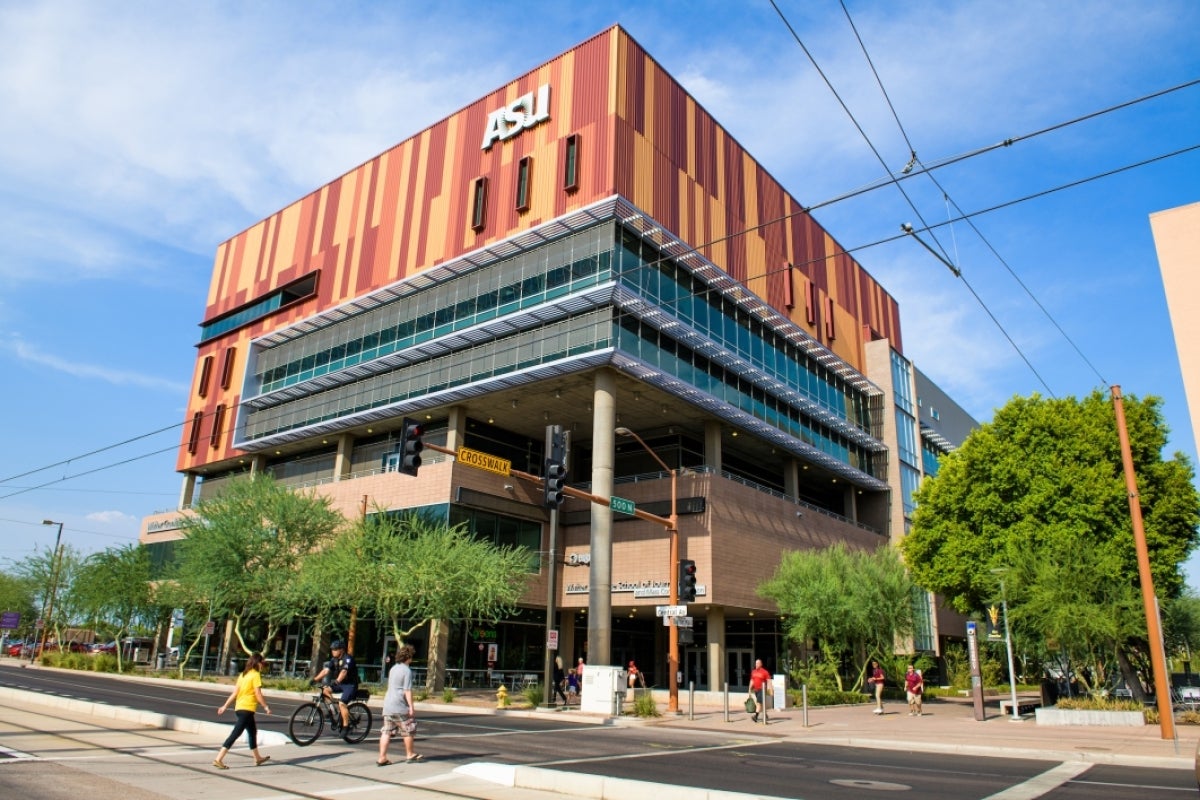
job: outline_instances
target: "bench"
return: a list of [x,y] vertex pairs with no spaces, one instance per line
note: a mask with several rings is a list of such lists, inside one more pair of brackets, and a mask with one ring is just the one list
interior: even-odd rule
[[[1042,706],[1040,700],[1018,700],[1017,705],[1017,716],[1032,714],[1038,708]],[[1012,700],[1001,700],[1000,705],[1001,713],[1005,715],[1011,715],[1012,711]]]

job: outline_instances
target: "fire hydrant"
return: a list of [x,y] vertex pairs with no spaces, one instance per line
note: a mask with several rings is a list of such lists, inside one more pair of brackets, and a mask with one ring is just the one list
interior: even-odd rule
[[497,702],[497,708],[505,708],[509,706],[508,692],[505,686],[502,684],[498,689],[496,694]]

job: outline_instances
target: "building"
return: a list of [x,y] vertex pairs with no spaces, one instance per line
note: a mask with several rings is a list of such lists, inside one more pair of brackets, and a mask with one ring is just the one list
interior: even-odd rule
[[1150,214],[1150,221],[1161,272],[1194,435],[1200,435],[1200,303],[1197,299],[1200,295],[1200,202]]
[[[180,508],[213,494],[230,476],[257,470],[298,486],[316,486],[349,515],[364,506],[431,510],[501,543],[549,550],[549,516],[536,483],[496,475],[447,458],[426,458],[416,478],[385,470],[404,416],[423,422],[426,442],[489,453],[535,475],[541,470],[548,424],[570,433],[570,484],[666,517],[676,482],[681,557],[697,562],[699,585],[691,639],[680,651],[683,671],[699,687],[744,686],[755,657],[780,670],[789,656],[773,606],[755,593],[785,551],[838,543],[872,549],[904,534],[911,493],[922,473],[922,448],[951,448],[913,405],[923,387],[903,353],[898,303],[622,28],[613,26],[280,210],[217,248],[178,466],[184,477]],[[561,654],[601,664],[638,660],[650,684],[666,685],[666,631],[654,608],[666,602],[675,569],[663,527],[571,497],[558,514],[556,605]],[[543,662],[548,558],[517,617],[498,626],[462,625],[449,638],[448,663],[466,676],[486,667],[489,651],[501,669],[532,670]],[[164,557],[176,537],[178,510],[147,517],[141,540]],[[924,643],[937,649],[937,618],[929,614]],[[383,646],[367,637],[358,659],[369,662]],[[287,648],[308,647],[298,629]],[[616,428],[638,433],[651,452]]]

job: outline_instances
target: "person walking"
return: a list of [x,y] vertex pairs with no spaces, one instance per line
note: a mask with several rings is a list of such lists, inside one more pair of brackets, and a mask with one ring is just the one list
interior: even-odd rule
[[224,703],[217,711],[218,715],[223,714],[231,704],[235,706],[236,722],[230,734],[226,739],[213,762],[213,766],[222,770],[228,769],[224,759],[229,750],[241,735],[246,732],[250,749],[254,756],[256,766],[261,766],[269,760],[270,756],[261,755],[258,748],[255,713],[259,704],[263,707],[265,714],[270,715],[270,709],[262,693],[261,669],[264,659],[261,653],[254,653],[249,658],[244,669],[238,678],[234,689]]
[[556,656],[554,660],[553,675],[553,691],[551,697],[551,706],[556,705],[558,697],[562,697],[564,706],[568,705],[569,701],[564,689],[566,682],[566,676],[563,667],[563,661],[561,656]]
[[414,737],[416,728],[415,707],[412,696],[412,673],[409,665],[414,655],[414,649],[406,644],[397,651],[395,662],[387,676],[387,689],[385,695],[377,766],[384,767],[393,764],[386,755],[392,737],[398,734],[402,737],[406,753],[405,763],[417,763],[425,759],[414,751]]
[[755,708],[752,718],[754,723],[758,722],[759,713],[764,714],[764,723],[768,718],[765,703],[766,696],[771,685],[771,675],[764,667],[760,658],[755,661],[755,666],[750,675],[750,693],[754,696]]
[[916,670],[914,664],[909,664],[906,671],[905,680],[906,697],[908,702],[910,716],[922,716],[923,677],[920,671]]
[[873,689],[876,702],[876,707],[873,714],[880,715],[884,713],[882,697],[884,684],[886,679],[884,671],[877,660],[871,660],[870,673],[867,682]]

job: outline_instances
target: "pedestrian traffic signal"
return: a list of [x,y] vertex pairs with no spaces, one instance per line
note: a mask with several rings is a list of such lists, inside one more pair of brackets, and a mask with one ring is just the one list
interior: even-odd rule
[[400,441],[398,449],[399,459],[398,472],[416,477],[422,462],[420,454],[423,449],[422,435],[424,430],[420,424],[409,418],[403,418]]
[[557,509],[562,503],[564,499],[564,488],[567,476],[566,457],[566,439],[560,427],[554,426],[548,429],[550,433],[544,467],[543,494],[543,503],[546,508]]
[[679,563],[678,596],[679,603],[695,602],[697,594],[696,563],[692,560],[681,559]]

